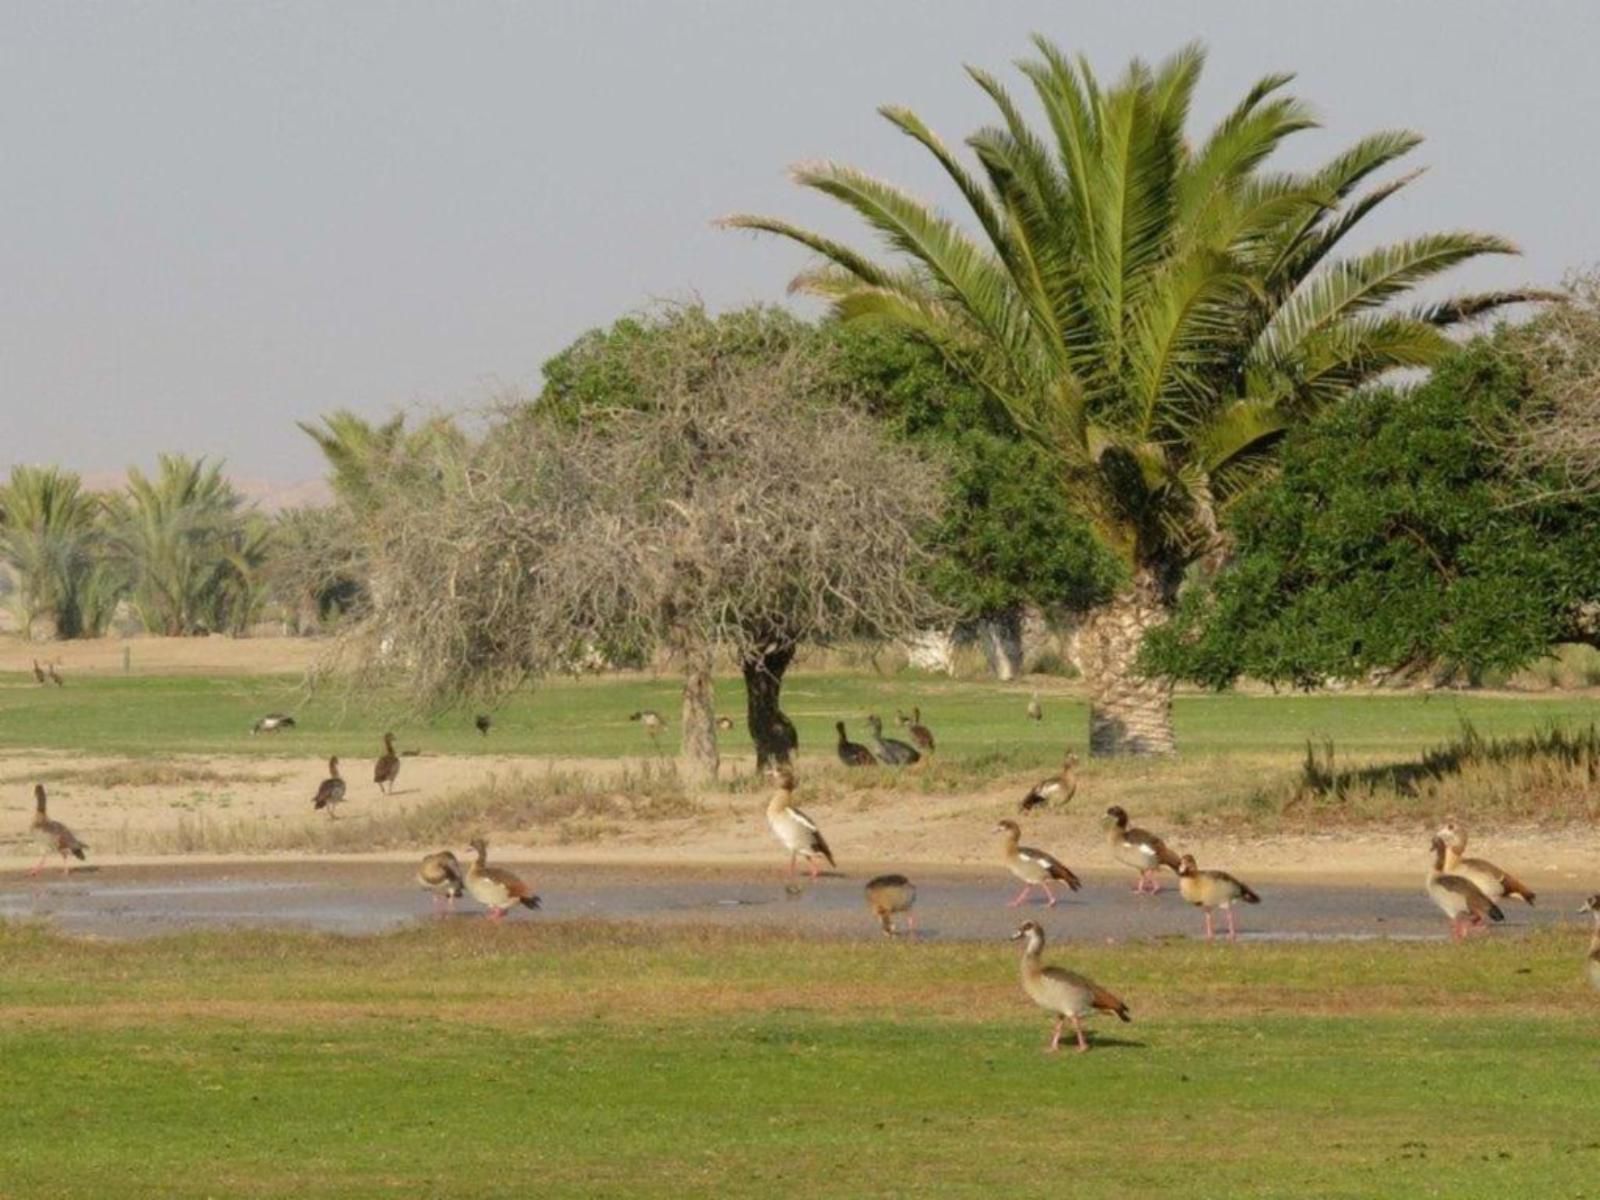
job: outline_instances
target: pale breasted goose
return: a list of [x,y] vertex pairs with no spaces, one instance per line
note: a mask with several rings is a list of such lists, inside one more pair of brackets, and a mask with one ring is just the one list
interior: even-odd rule
[[328,760],[329,777],[322,781],[313,798],[314,809],[327,811],[330,818],[334,818],[336,806],[344,800],[346,789],[345,782],[340,775],[338,768],[339,759],[335,755]]
[[470,844],[476,854],[475,862],[468,868],[465,878],[466,890],[488,909],[488,917],[494,921],[500,921],[511,906],[519,904],[529,909],[541,908],[541,900],[521,878],[509,871],[487,865],[487,847],[486,838],[474,838]]
[[801,854],[806,856],[811,879],[815,880],[819,873],[817,858],[825,859],[830,867],[837,867],[833,855],[817,824],[792,802],[795,784],[793,772],[787,765],[778,764],[769,769],[768,775],[773,781],[775,788],[766,809],[767,822],[774,835],[790,853],[789,874],[795,875],[797,859]]
[[1233,906],[1239,902],[1254,904],[1261,902],[1259,895],[1237,878],[1225,872],[1214,870],[1199,870],[1192,854],[1181,855],[1178,871],[1180,893],[1184,900],[1204,910],[1205,934],[1207,941],[1214,940],[1213,911],[1220,908],[1226,912],[1228,923],[1228,940],[1236,941],[1236,930]]
[[654,746],[659,750],[659,738],[666,726],[665,720],[654,710],[645,709],[636,711],[629,716],[629,720],[639,722]]
[[48,818],[46,790],[43,785],[36,785],[34,791],[36,809],[31,824],[31,831],[42,852],[30,875],[38,875],[48,857],[53,853],[59,854],[62,860],[62,872],[64,876],[70,875],[72,857],[85,862],[87,847],[62,822]]
[[904,912],[909,933],[915,935],[915,918],[911,910],[915,903],[917,892],[915,887],[907,877],[901,874],[885,874],[873,878],[864,886],[867,905],[878,919],[886,936],[894,936],[896,932],[893,919],[895,914]]
[[1035,691],[1031,696],[1026,709],[1027,719],[1037,722],[1042,721],[1043,712],[1038,695]]
[[1156,877],[1157,868],[1164,867],[1177,872],[1181,860],[1158,836],[1144,829],[1130,826],[1127,813],[1119,806],[1110,806],[1106,814],[1112,823],[1107,836],[1108,844],[1116,860],[1139,871],[1134,891],[1142,894],[1148,881],[1151,895],[1160,892],[1161,886]]
[[1600,991],[1600,892],[1590,896],[1582,907],[1578,911],[1592,914],[1594,921],[1589,950],[1586,960],[1586,974],[1589,982],[1596,991]]
[[1114,1013],[1122,1022],[1131,1022],[1131,1016],[1125,1003],[1118,997],[1083,975],[1057,967],[1045,967],[1041,960],[1046,935],[1038,923],[1028,920],[1010,938],[1025,941],[1021,963],[1021,978],[1024,993],[1039,1006],[1057,1017],[1048,1047],[1049,1053],[1058,1051],[1065,1022],[1070,1021],[1075,1031],[1079,1053],[1089,1049],[1081,1022],[1082,1018],[1097,1012]]
[[726,732],[733,730],[733,722],[730,717],[723,715],[717,717],[715,721],[716,728],[720,731]]
[[1492,900],[1516,896],[1531,906],[1535,900],[1535,894],[1515,877],[1483,858],[1464,858],[1468,840],[1466,831],[1453,819],[1449,819],[1438,831],[1439,838],[1444,841],[1446,848],[1444,867],[1446,873],[1467,878]]
[[254,722],[251,732],[255,734],[277,732],[295,727],[295,719],[287,714],[274,712],[266,714]]
[[1487,919],[1496,922],[1503,920],[1503,912],[1473,882],[1461,876],[1445,873],[1444,865],[1447,848],[1443,839],[1435,836],[1430,843],[1433,859],[1425,881],[1425,892],[1441,911],[1450,918],[1452,939],[1458,941],[1464,937],[1468,927],[1484,927]]
[[922,758],[917,749],[908,743],[897,739],[883,737],[881,718],[874,714],[866,717],[872,736],[873,746],[879,758],[884,762],[891,765],[909,765],[917,763]]
[[1002,858],[1013,875],[1024,882],[1025,886],[1007,906],[1016,907],[1021,905],[1033,888],[1038,887],[1044,891],[1050,908],[1057,904],[1057,897],[1049,886],[1051,881],[1063,882],[1071,891],[1081,890],[1081,882],[1073,872],[1051,854],[1039,849],[1020,845],[1020,828],[1015,821],[1002,820],[994,827],[994,831],[1003,835]]
[[374,767],[374,781],[383,791],[392,793],[394,784],[397,779],[401,765],[399,756],[395,753],[393,733],[384,733],[383,738],[385,748],[383,755],[378,758]]
[[463,895],[465,886],[463,873],[458,860],[452,851],[446,850],[424,856],[416,875],[416,879],[420,886],[432,893],[435,909],[442,901],[453,908],[454,900]]
[[1075,774],[1078,758],[1076,754],[1068,752],[1058,773],[1039,782],[1028,792],[1019,805],[1019,812],[1027,813],[1037,808],[1048,806],[1058,809],[1063,808],[1072,800],[1077,789]]
[[844,723],[840,720],[835,726],[838,736],[837,755],[842,764],[848,767],[872,766],[876,764],[876,759],[870,750],[865,746],[849,741]]

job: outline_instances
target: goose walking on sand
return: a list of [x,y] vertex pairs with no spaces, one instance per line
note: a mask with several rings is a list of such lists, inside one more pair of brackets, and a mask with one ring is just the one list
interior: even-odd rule
[[1600,993],[1600,892],[1590,896],[1585,903],[1578,911],[1590,913],[1594,920],[1589,949],[1585,964],[1587,980],[1596,991]]
[[1026,885],[1007,906],[1019,907],[1036,886],[1045,892],[1049,908],[1059,903],[1055,894],[1049,886],[1052,881],[1063,883],[1071,891],[1081,890],[1081,882],[1073,872],[1051,854],[1039,849],[1019,845],[1020,828],[1016,822],[1002,819],[995,827],[994,831],[1003,835],[1002,856],[1007,868]]
[[1434,858],[1425,880],[1425,893],[1451,921],[1451,936],[1454,941],[1462,941],[1470,928],[1486,928],[1488,921],[1503,921],[1503,912],[1476,884],[1461,876],[1447,873],[1444,869],[1447,847],[1443,839],[1435,836],[1429,845]]
[[424,856],[416,875],[418,884],[432,894],[435,910],[443,903],[453,910],[455,900],[464,894],[465,883],[459,861],[451,851],[445,850]]
[[865,886],[865,895],[868,906],[878,919],[886,936],[895,937],[894,915],[900,913],[905,913],[908,932],[914,936],[916,931],[915,918],[911,911],[916,899],[916,888],[907,877],[901,874],[886,874],[872,878]]
[[1077,785],[1075,774],[1078,758],[1075,753],[1068,752],[1058,773],[1037,783],[1021,801],[1018,811],[1025,814],[1037,808],[1048,807],[1059,810],[1066,807],[1075,796]]
[[1186,854],[1181,857],[1178,872],[1180,893],[1185,901],[1203,909],[1206,941],[1214,940],[1213,911],[1219,908],[1226,913],[1228,924],[1228,941],[1236,941],[1234,905],[1238,903],[1259,904],[1260,896],[1237,878],[1223,871],[1198,869],[1194,855]]
[[48,817],[46,788],[42,785],[36,785],[34,791],[36,809],[31,824],[31,830],[42,851],[40,859],[30,871],[30,875],[36,876],[52,853],[59,854],[62,860],[62,876],[70,876],[72,857],[85,862],[88,847],[79,840],[65,824]]
[[383,755],[378,758],[374,767],[374,781],[385,793],[392,794],[401,766],[400,759],[395,751],[393,733],[384,733],[383,738],[385,748]]
[[339,759],[335,755],[328,760],[329,776],[321,782],[313,798],[314,810],[326,810],[331,820],[335,817],[335,808],[344,800],[346,792],[345,782],[340,775],[338,767]]
[[795,782],[793,772],[788,766],[779,764],[768,770],[768,774],[776,786],[766,809],[766,819],[773,834],[790,853],[789,875],[795,875],[798,856],[805,855],[812,881],[818,878],[818,858],[824,859],[830,867],[837,867],[833,855],[817,824],[793,803]]
[[1132,1022],[1127,1005],[1115,995],[1083,975],[1057,967],[1043,966],[1042,958],[1045,936],[1043,928],[1035,921],[1027,921],[1010,938],[1025,941],[1021,964],[1021,979],[1024,992],[1038,1006],[1057,1016],[1048,1050],[1051,1054],[1059,1050],[1064,1024],[1070,1020],[1076,1036],[1079,1053],[1089,1050],[1081,1019],[1096,1012],[1112,1013],[1124,1022]]
[[1130,826],[1127,813],[1119,806],[1111,806],[1106,814],[1113,824],[1108,832],[1108,843],[1116,860],[1140,872],[1133,891],[1142,895],[1148,882],[1151,896],[1161,891],[1161,886],[1156,876],[1157,868],[1164,867],[1176,872],[1180,863],[1179,857],[1156,835],[1140,828]]
[[531,910],[541,908],[541,900],[520,877],[505,869],[487,866],[487,840],[480,837],[470,843],[476,854],[475,862],[468,869],[465,879],[466,890],[479,902],[487,906],[489,919],[499,922],[512,905],[519,904]]
[[1470,879],[1490,900],[1517,897],[1532,907],[1536,894],[1515,877],[1485,859],[1464,857],[1468,840],[1466,831],[1452,817],[1438,831],[1438,837],[1445,843],[1446,851],[1444,866],[1446,873]]

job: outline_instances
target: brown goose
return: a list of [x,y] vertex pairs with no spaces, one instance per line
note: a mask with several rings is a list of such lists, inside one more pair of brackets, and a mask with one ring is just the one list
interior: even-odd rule
[[733,722],[730,717],[723,715],[716,718],[715,725],[718,730],[724,732],[733,730]]
[[812,881],[818,877],[817,858],[825,859],[830,867],[837,867],[833,855],[817,824],[793,803],[795,780],[792,770],[786,765],[778,764],[769,769],[768,775],[776,785],[766,810],[766,819],[775,837],[791,852],[789,875],[795,875],[798,856],[805,855]]
[[488,918],[498,922],[512,905],[519,904],[529,909],[541,908],[541,900],[518,876],[504,869],[486,865],[487,849],[486,839],[479,837],[470,843],[476,854],[476,859],[467,871],[465,879],[466,889],[473,897],[488,908]]
[[654,710],[647,709],[636,711],[629,716],[628,720],[639,722],[655,748],[659,751],[659,737],[666,727],[666,721]]
[[1133,891],[1143,894],[1146,882],[1150,883],[1150,894],[1154,895],[1162,889],[1155,873],[1159,867],[1166,867],[1177,872],[1180,860],[1161,838],[1146,830],[1130,826],[1127,813],[1119,806],[1110,806],[1106,814],[1113,824],[1108,833],[1108,843],[1116,860],[1140,872]]
[[395,751],[393,733],[384,733],[383,738],[385,749],[383,755],[378,758],[374,767],[374,782],[384,791],[391,794],[401,766],[400,759]]
[[345,782],[340,775],[338,768],[339,759],[335,756],[329,758],[328,765],[329,777],[322,781],[313,798],[314,810],[326,810],[331,820],[335,816],[335,807],[344,800],[346,789]]
[[1261,901],[1259,895],[1237,878],[1225,872],[1213,870],[1198,870],[1194,855],[1186,854],[1181,857],[1178,872],[1180,893],[1184,900],[1204,910],[1206,940],[1214,940],[1213,910],[1219,908],[1226,912],[1228,923],[1228,939],[1236,942],[1236,931],[1233,907],[1238,902],[1257,904]]
[[1516,896],[1532,907],[1536,895],[1516,878],[1490,862],[1480,858],[1463,858],[1468,842],[1466,831],[1452,817],[1437,832],[1446,847],[1444,871],[1469,879],[1492,900]]
[[420,886],[432,893],[435,910],[443,902],[453,909],[454,901],[464,893],[464,877],[458,860],[452,851],[445,850],[424,857],[415,876]]
[[493,723],[492,718],[489,714],[480,713],[475,716],[474,721],[474,725],[481,735],[486,737],[491,729]]
[[1069,752],[1065,757],[1061,768],[1057,774],[1039,782],[1028,792],[1019,805],[1019,812],[1027,813],[1037,808],[1048,806],[1059,809],[1065,807],[1073,798],[1077,789],[1075,774],[1078,758],[1076,754]]
[[931,731],[922,721],[920,707],[914,706],[911,717],[909,722],[901,721],[906,726],[915,746],[921,750],[931,753],[936,749],[935,739]]
[[876,764],[876,759],[870,750],[866,747],[848,740],[844,723],[840,720],[835,726],[838,736],[836,755],[846,767],[855,767],[872,766]]
[[55,685],[59,687],[64,686],[64,681],[58,672],[57,668],[53,662],[46,665],[48,677]]
[[1065,1022],[1070,1021],[1075,1031],[1079,1053],[1089,1050],[1081,1019],[1097,1011],[1115,1014],[1123,1022],[1131,1022],[1129,1010],[1122,1000],[1083,975],[1056,967],[1045,967],[1042,962],[1042,950],[1045,943],[1045,932],[1037,922],[1027,921],[1010,938],[1025,941],[1021,965],[1022,989],[1035,1004],[1057,1016],[1048,1050],[1052,1053],[1058,1051]]
[[1589,983],[1596,991],[1600,991],[1600,892],[1590,896],[1582,907],[1578,911],[1592,914],[1594,923],[1586,965],[1586,973]]
[[1468,929],[1486,927],[1486,921],[1503,921],[1503,912],[1471,881],[1461,876],[1445,873],[1444,866],[1447,848],[1443,840],[1435,835],[1430,844],[1434,859],[1425,881],[1425,892],[1441,911],[1450,918],[1452,939],[1458,941],[1465,937]]
[[275,712],[266,714],[253,723],[251,733],[256,734],[277,732],[295,727],[296,721],[291,715]]
[[1019,907],[1034,887],[1044,890],[1050,908],[1059,902],[1050,887],[1051,880],[1064,883],[1071,892],[1081,890],[1081,882],[1070,869],[1049,853],[1032,847],[1019,846],[1020,828],[1015,821],[1002,820],[995,827],[994,831],[1003,835],[1002,856],[1008,869],[1026,885],[1007,906]]
[[866,902],[879,921],[886,936],[893,937],[896,933],[893,918],[896,913],[905,913],[908,932],[914,936],[916,928],[914,915],[911,911],[916,899],[916,888],[906,876],[899,874],[884,874],[869,880],[865,887]]
[[1042,722],[1043,712],[1038,695],[1035,691],[1031,696],[1026,709],[1026,714],[1028,719],[1035,722]]
[[37,659],[32,659],[32,671],[38,685],[44,685],[47,681],[47,677],[46,673],[39,663]]
[[42,849],[41,857],[29,874],[37,876],[50,854],[59,854],[62,860],[62,872],[64,876],[70,875],[72,857],[85,862],[87,847],[62,823],[48,817],[46,791],[43,785],[36,785],[34,791],[36,810],[31,823],[31,829],[35,840]]
[[912,765],[920,761],[921,755],[917,749],[908,743],[894,738],[883,737],[882,721],[876,714],[868,716],[867,721],[870,729],[873,746],[877,756],[883,762],[890,765]]

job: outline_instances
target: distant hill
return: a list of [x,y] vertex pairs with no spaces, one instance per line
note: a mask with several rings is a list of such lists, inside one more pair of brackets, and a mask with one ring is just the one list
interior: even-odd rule
[[[287,482],[271,480],[229,477],[233,487],[262,512],[271,513],[290,508],[324,506],[332,502],[332,492],[326,481],[321,479]],[[85,488],[96,491],[119,491],[126,483],[126,474],[118,472],[93,472],[82,475]]]

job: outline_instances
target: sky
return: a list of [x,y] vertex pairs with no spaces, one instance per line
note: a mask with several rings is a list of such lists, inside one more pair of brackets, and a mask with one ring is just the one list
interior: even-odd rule
[[1566,271],[1600,261],[1600,6],[1591,2],[1150,3],[797,0],[789,3],[586,0],[582,3],[209,3],[12,0],[0,7],[0,465],[56,462],[93,475],[151,466],[160,450],[223,457],[236,477],[289,483],[320,475],[319,454],[295,423],[343,407],[378,418],[398,410],[475,410],[506,388],[538,386],[540,364],[582,332],[658,301],[698,296],[714,308],[783,299],[803,252],[711,225],[729,211],[762,211],[865,240],[841,209],[787,180],[789,164],[823,157],[849,162],[955,208],[930,159],[874,113],[883,102],[910,105],[952,144],[992,117],[961,64],[986,66],[1025,91],[1012,66],[1038,31],[1113,76],[1135,55],[1157,60],[1195,38],[1210,48],[1193,120],[1207,126],[1264,73],[1289,69],[1325,127],[1299,137],[1282,165],[1309,166],[1375,128],[1411,127],[1429,139],[1409,160],[1430,170],[1368,223],[1367,242],[1445,227],[1487,229],[1517,241],[1522,258],[1473,263],[1450,278],[1455,288],[1558,282]]

